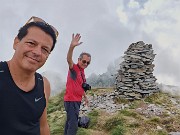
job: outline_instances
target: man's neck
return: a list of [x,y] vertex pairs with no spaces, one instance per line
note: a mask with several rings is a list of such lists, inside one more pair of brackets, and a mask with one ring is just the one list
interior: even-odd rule
[[13,62],[15,61],[11,60],[7,62],[8,64],[9,70],[13,80],[18,87],[25,91],[29,91],[30,90],[34,87],[35,83],[35,72],[29,72],[25,70],[24,70],[17,64]]

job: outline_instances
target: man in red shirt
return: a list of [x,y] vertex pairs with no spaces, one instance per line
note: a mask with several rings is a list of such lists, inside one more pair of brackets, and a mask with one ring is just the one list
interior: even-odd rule
[[64,104],[67,115],[67,119],[65,125],[64,135],[76,135],[76,133],[78,129],[78,121],[80,105],[81,105],[82,96],[84,96],[85,104],[88,105],[88,100],[85,93],[84,89],[82,88],[82,84],[87,81],[86,80],[85,78],[84,69],[89,65],[91,60],[91,55],[88,53],[84,53],[86,52],[81,53],[78,59],[78,63],[76,64],[74,63],[72,59],[74,48],[79,45],[83,43],[81,41],[80,43],[81,36],[80,34],[76,34],[75,36],[73,33],[72,38],[72,40],[70,45],[69,50],[67,54],[67,61],[69,66],[68,77],[67,75],[66,91],[64,97]]

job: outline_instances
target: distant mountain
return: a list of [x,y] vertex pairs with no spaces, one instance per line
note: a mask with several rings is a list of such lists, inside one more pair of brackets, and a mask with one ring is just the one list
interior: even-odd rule
[[116,59],[115,61],[110,63],[107,68],[107,71],[105,73],[97,75],[98,74],[92,73],[87,79],[87,81],[92,87],[97,88],[103,88],[114,87],[115,79],[115,77],[119,68],[119,64],[122,60],[121,56],[120,58]]
[[104,88],[113,87],[114,85],[115,80],[114,76],[110,74],[107,72],[100,75],[97,75],[93,73],[93,74],[90,75],[87,79],[87,81],[92,87],[97,88]]

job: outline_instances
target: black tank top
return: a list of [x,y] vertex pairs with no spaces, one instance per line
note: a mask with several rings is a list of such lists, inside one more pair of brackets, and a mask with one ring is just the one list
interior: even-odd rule
[[33,89],[29,92],[25,92],[18,87],[13,80],[8,67],[7,62],[0,62],[0,135],[40,135],[40,118],[44,110],[46,105],[46,101],[44,93],[44,90],[43,79],[41,75],[37,73],[35,73],[35,85]]

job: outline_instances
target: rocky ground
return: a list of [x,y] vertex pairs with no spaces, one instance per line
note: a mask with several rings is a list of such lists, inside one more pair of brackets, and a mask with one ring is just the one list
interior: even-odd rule
[[[91,119],[91,123],[89,129],[84,129],[80,128],[78,131],[78,135],[102,135],[100,134],[107,135],[143,135],[180,135],[180,97],[176,97],[165,93],[159,92],[152,95],[141,100],[128,101],[124,99],[118,98],[117,94],[115,93],[113,89],[93,89],[87,93],[89,101],[89,105],[88,107],[82,104],[81,108],[80,115],[88,115]],[[62,105],[56,110],[48,113],[49,120],[51,124],[51,129],[52,135],[59,135],[63,134],[63,126],[65,118],[65,113]],[[55,127],[56,123],[61,123],[57,129]],[[61,129],[57,132],[55,132],[58,128]],[[57,104],[56,107],[59,105],[54,101],[53,102]],[[58,103],[63,102],[59,100]]]

